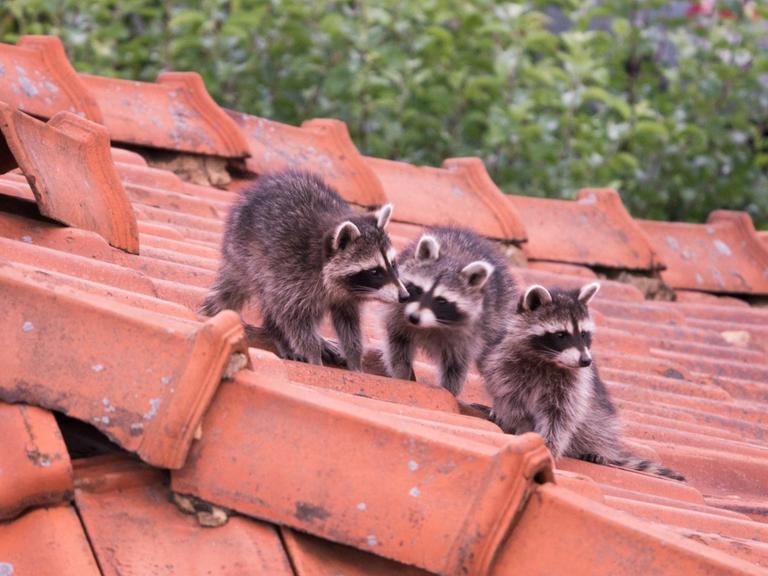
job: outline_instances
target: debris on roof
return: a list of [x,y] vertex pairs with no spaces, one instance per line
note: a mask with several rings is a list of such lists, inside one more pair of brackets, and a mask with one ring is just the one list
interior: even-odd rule
[[[655,573],[759,574],[768,566],[768,447],[768,327],[768,312],[744,300],[768,295],[768,236],[755,231],[747,214],[715,212],[706,225],[632,220],[614,190],[583,190],[575,201],[502,196],[479,159],[450,159],[438,168],[361,156],[341,121],[316,120],[294,127],[216,107],[195,74],[166,74],[153,84],[77,75],[56,38],[25,37],[15,46],[0,44],[0,65],[10,74],[0,82],[3,139],[0,146],[0,285],[6,307],[0,326],[0,574],[190,573],[351,574],[505,574],[511,572],[597,574]],[[611,271],[594,303],[595,356],[624,423],[627,442],[635,453],[673,467],[689,478],[688,484],[565,458],[554,463],[538,435],[509,436],[476,414],[470,404],[490,401],[477,372],[471,373],[460,399],[437,387],[436,367],[421,356],[415,361],[416,383],[381,376],[382,308],[373,304],[365,309],[365,374],[281,360],[258,343],[248,349],[240,320],[233,312],[204,319],[195,314],[215,276],[225,217],[246,180],[238,169],[224,189],[192,182],[146,161],[159,149],[238,163],[254,176],[291,166],[315,170],[359,207],[395,202],[392,242],[399,247],[417,236],[423,224],[464,224],[503,244],[517,283],[573,287]],[[661,278],[676,301],[649,300],[636,285],[617,281],[625,271]],[[76,445],[105,433],[99,455]],[[63,414],[83,424],[77,435],[64,425]],[[245,318],[258,323],[258,311],[249,310]]]

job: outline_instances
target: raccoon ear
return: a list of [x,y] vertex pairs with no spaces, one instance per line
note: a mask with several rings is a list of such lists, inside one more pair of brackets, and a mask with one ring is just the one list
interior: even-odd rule
[[393,210],[393,206],[391,203],[387,203],[374,213],[377,221],[377,227],[380,229],[384,229],[388,224],[390,220]]
[[598,292],[600,288],[600,282],[593,282],[582,287],[579,292],[578,299],[582,304],[588,305]]
[[419,240],[415,251],[416,259],[419,260],[437,260],[439,257],[440,245],[435,237],[427,234],[424,234]]
[[521,300],[518,308],[524,311],[533,311],[543,305],[552,301],[552,297],[549,291],[544,287],[540,285],[533,285],[527,288]]
[[332,241],[332,247],[334,251],[345,249],[351,242],[361,236],[361,233],[357,226],[351,221],[345,221],[338,225],[334,231]]
[[462,276],[466,279],[469,286],[477,289],[482,288],[496,268],[488,262],[482,260],[478,260],[471,263],[464,267],[461,271]]

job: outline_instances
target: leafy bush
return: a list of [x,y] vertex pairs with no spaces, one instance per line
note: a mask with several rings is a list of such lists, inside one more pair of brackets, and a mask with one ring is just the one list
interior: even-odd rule
[[[435,165],[447,156],[480,155],[501,188],[512,193],[570,197],[583,186],[616,186],[635,216],[698,221],[719,206],[748,210],[759,224],[768,225],[768,56],[766,52],[766,13],[745,15],[741,1],[726,2],[735,17],[705,16],[670,18],[662,0],[613,0],[498,2],[491,0],[350,1],[254,0],[6,0],[0,7],[0,41],[13,42],[20,34],[55,34],[62,38],[77,70],[152,81],[162,69],[200,71],[214,97],[225,106],[294,124],[311,117],[336,117],[345,120],[363,153]],[[551,14],[568,23],[564,31],[553,32]]]

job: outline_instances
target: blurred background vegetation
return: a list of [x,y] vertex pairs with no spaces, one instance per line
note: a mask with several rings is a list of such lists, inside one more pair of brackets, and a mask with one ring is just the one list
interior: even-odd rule
[[349,0],[4,0],[0,5],[0,42],[13,42],[22,34],[52,34],[61,37],[77,71],[152,81],[161,70],[195,70],[203,76],[210,92],[224,106],[293,124],[312,117],[335,117],[346,121],[355,142],[365,154],[435,165],[448,156],[479,155],[502,190],[518,194],[570,197],[580,186],[617,186],[629,210],[637,217],[702,221],[712,209],[724,207],[749,211],[759,226],[768,226],[768,13],[763,2],[720,1],[713,12],[686,2],[611,0],[504,2],[489,0]]

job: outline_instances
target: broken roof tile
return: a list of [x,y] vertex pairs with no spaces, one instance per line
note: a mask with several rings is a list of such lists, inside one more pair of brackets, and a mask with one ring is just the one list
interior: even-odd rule
[[718,210],[710,214],[706,224],[699,224],[642,220],[638,221],[667,265],[667,269],[662,272],[662,278],[671,287],[719,293],[768,295],[768,248],[759,241],[750,216],[744,212]]
[[662,267],[663,263],[646,236],[625,208],[618,193],[612,189],[589,188],[580,190],[575,201],[519,196],[510,196],[506,199],[518,212],[528,231],[528,242],[524,246],[524,250],[530,259],[563,262],[598,267],[634,270],[652,270]]
[[31,187],[39,209],[43,215],[72,226],[96,232],[114,246],[136,254],[140,250],[136,218],[123,188],[114,169],[107,132],[103,127],[68,112],[58,113],[46,124],[17,110],[12,110],[6,105],[0,102],[0,126],[7,145]]
[[199,74],[192,72],[166,72],[160,74],[156,82],[152,83],[126,80],[83,74],[79,75],[82,82],[98,103],[104,114],[104,122],[113,141],[163,149],[233,158],[248,156],[248,143],[236,125],[209,95]]
[[49,118],[62,111],[75,113],[95,122],[102,122],[102,116],[99,107],[70,64],[65,53],[62,43],[57,37],[47,36],[24,36],[18,40],[16,46],[0,43],[0,101],[38,117]]
[[7,576],[25,575],[46,576],[102,576],[100,572],[77,514],[72,507],[65,506],[36,509],[9,523],[0,523],[0,574]]
[[170,468],[182,466],[197,425],[233,353],[245,351],[243,328],[237,315],[227,311],[202,324],[125,304],[116,299],[36,276],[23,270],[5,265],[0,270],[0,284],[9,301],[1,325],[0,363],[8,368],[0,377],[0,398],[12,402],[27,402],[53,409],[91,423],[123,447],[136,452],[149,463]]
[[57,504],[69,500],[72,495],[72,471],[69,457],[57,424],[52,414],[37,407],[22,405],[11,405],[0,402],[0,436],[3,440],[0,455],[0,520],[14,517],[29,507]]
[[206,574],[234,575],[247,574],[292,575],[291,566],[275,527],[240,517],[231,517],[225,524],[214,529],[200,526],[194,515],[184,514],[173,502],[163,474],[159,471],[146,468],[137,463],[118,459],[98,457],[77,461],[75,471],[77,484],[76,503],[95,554],[105,576],[118,576],[122,574]]
[[[549,455],[533,434],[517,438],[468,428],[437,426],[422,420],[398,416],[345,400],[346,395],[309,388],[275,378],[272,369],[262,375],[245,370],[238,373],[234,382],[223,383],[204,421],[202,439],[196,443],[185,468],[172,474],[172,490],[200,498],[264,520],[282,524],[427,570],[444,573],[485,573],[514,518],[519,504],[535,479],[551,478]],[[291,460],[274,456],[288,450],[296,457]],[[463,488],[470,484],[479,488],[469,493]],[[366,400],[383,408],[388,403]]]
[[520,243],[526,240],[526,229],[520,216],[515,208],[505,201],[504,195],[492,181],[482,161],[478,158],[454,158],[445,160],[440,168],[412,165],[407,163],[370,157],[365,157],[366,161],[380,180],[387,198],[396,205],[393,216],[396,221],[427,226],[454,224],[468,227],[490,238]]
[[227,111],[230,116],[243,131],[248,141],[251,155],[246,161],[247,168],[258,175],[288,168],[293,168],[312,171],[322,176],[346,201],[363,206],[378,206],[386,203],[387,198],[379,181],[351,140],[346,125],[339,120],[317,119],[304,122],[300,127],[293,126],[233,111]]

